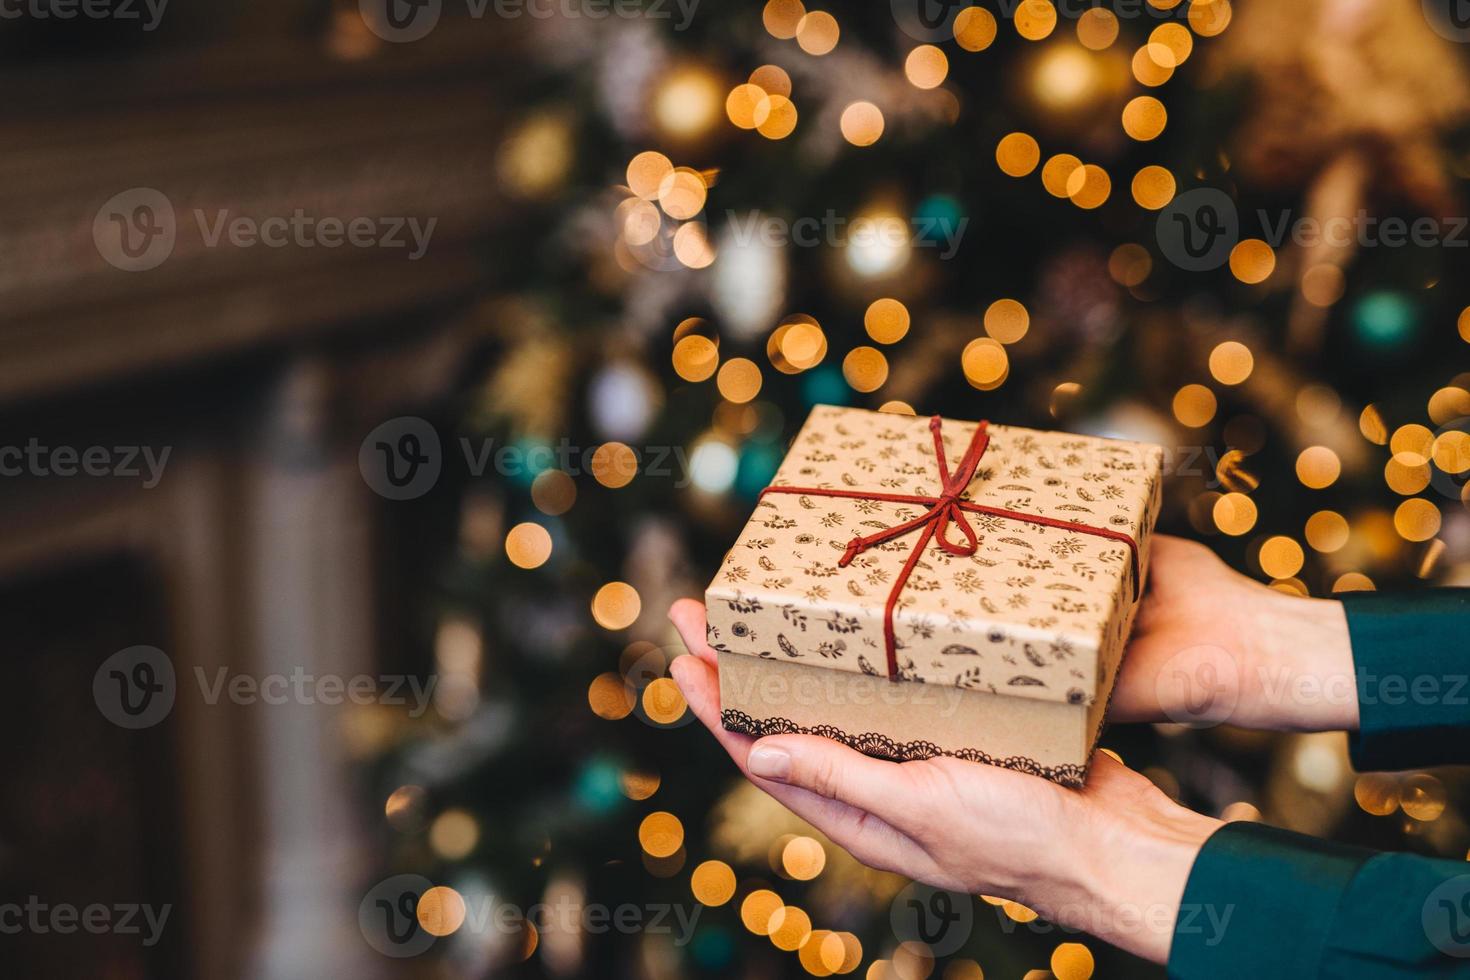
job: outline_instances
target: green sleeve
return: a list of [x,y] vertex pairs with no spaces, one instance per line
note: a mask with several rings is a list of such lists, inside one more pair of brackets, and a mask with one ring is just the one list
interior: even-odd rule
[[1252,823],[1230,823],[1207,840],[1192,869],[1177,918],[1168,965],[1168,976],[1182,980],[1231,977],[1264,980],[1275,978],[1470,978],[1470,863],[1401,854],[1379,854]]
[[1342,595],[1349,630],[1360,707],[1360,730],[1350,737],[1351,758],[1358,771],[1390,770],[1448,764],[1470,763],[1470,589],[1439,589],[1396,594],[1367,592]]

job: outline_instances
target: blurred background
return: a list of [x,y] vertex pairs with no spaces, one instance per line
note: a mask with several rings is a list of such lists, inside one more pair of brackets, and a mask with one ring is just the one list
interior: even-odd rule
[[[1299,595],[1470,583],[1470,46],[1470,22],[1436,0],[1200,0],[829,3],[642,0],[278,0],[265,3],[21,0],[0,6],[6,108],[0,112],[0,608],[10,675],[0,816],[0,954],[15,976],[180,977],[1012,977],[1163,976],[1157,969],[995,898],[970,897],[946,935],[919,942],[898,924],[908,881],[868,871],[738,778],[666,677],[679,646],[663,615],[673,598],[700,593],[812,404],[832,403],[1153,440],[1169,454],[1163,530],[1203,540],[1247,574]],[[1470,858],[1464,772],[1353,774],[1342,738],[1130,725],[1108,731],[1103,744],[1188,806],[1372,846]]]

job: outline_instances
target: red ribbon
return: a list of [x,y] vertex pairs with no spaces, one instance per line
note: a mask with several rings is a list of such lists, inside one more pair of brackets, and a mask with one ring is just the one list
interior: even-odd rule
[[[988,421],[980,421],[954,475],[950,475],[942,438],[940,415],[930,420],[942,490],[940,497],[805,487],[769,486],[760,493],[789,493],[916,504],[928,507],[923,515],[875,534],[852,539],[837,565],[845,567],[867,548],[921,529],[920,537],[890,591],[884,610],[884,632],[889,680],[899,679],[893,616],[898,598],[929,541],[934,537],[942,550],[959,557],[969,557],[978,550],[978,537],[964,514],[978,513],[1103,537],[1126,544],[1130,550],[1134,602],[1138,599],[1140,588],[1138,546],[1133,536],[1113,529],[978,504],[961,499],[989,444]],[[948,530],[951,523],[960,530],[966,541],[958,544],[949,540]]]

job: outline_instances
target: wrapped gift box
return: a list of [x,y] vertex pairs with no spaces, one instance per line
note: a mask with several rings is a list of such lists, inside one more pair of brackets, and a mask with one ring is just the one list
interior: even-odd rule
[[751,735],[803,732],[832,737],[869,754],[903,760],[945,755],[1010,767],[1076,786],[1083,784],[1131,626],[1160,500],[1162,448],[1147,444],[981,423],[820,406],[813,410],[706,592],[709,643],[719,653],[723,724]]

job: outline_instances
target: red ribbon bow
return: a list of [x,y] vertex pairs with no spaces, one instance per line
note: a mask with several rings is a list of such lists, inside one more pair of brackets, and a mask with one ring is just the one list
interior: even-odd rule
[[[969,557],[977,552],[979,540],[965,513],[979,513],[1098,536],[1125,543],[1130,550],[1134,602],[1140,590],[1138,546],[1134,538],[1122,531],[983,505],[962,498],[989,444],[988,421],[981,420],[953,476],[949,472],[941,432],[941,417],[935,414],[929,422],[943,492],[937,497],[808,487],[768,486],[760,493],[790,493],[916,504],[929,508],[918,517],[872,535],[856,537],[848,545],[838,565],[843,568],[866,549],[922,528],[920,537],[891,589],[884,611],[884,632],[889,680],[899,679],[893,616],[898,598],[932,537],[944,551],[959,557]],[[959,528],[966,541],[958,545],[947,538],[950,523]]]

